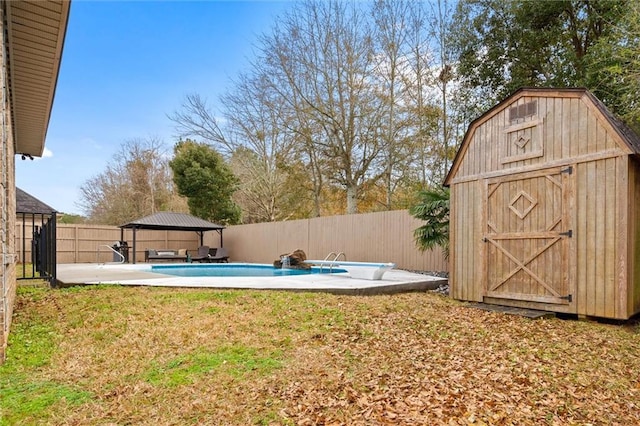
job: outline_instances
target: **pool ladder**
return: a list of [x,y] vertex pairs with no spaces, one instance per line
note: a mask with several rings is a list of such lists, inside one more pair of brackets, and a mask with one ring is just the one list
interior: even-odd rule
[[[325,257],[324,261],[336,262],[340,257],[341,256],[343,256],[345,261],[348,259],[346,259],[346,255],[343,251],[338,253],[332,251]],[[329,273],[331,273],[334,265],[333,262],[329,267],[330,269]],[[320,267],[320,271],[322,274],[323,266],[325,265],[321,265]],[[334,257],[331,259],[332,255]]]

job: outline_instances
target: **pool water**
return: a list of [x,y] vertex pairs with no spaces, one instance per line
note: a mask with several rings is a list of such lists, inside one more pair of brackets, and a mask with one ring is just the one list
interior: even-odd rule
[[308,270],[294,269],[279,269],[269,265],[245,264],[195,264],[183,265],[153,265],[150,271],[162,274],[189,277],[274,277],[281,276],[302,275],[334,273],[342,273],[347,271],[343,269],[335,268],[331,269],[326,267],[322,268],[314,267]]

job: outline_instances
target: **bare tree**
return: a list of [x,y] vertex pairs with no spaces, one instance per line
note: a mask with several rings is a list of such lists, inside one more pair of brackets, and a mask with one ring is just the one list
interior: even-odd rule
[[90,221],[113,225],[119,225],[127,221],[163,210],[186,211],[186,204],[173,190],[171,172],[168,166],[168,151],[162,141],[154,137],[143,139],[133,139],[123,143],[103,172],[87,180],[80,188],[80,206]]
[[231,164],[235,174],[241,179],[236,198],[243,209],[243,221],[272,221],[283,220],[296,216],[301,204],[291,203],[292,197],[303,199],[304,186],[291,183],[291,169],[296,160],[292,136],[282,124],[285,114],[286,103],[272,88],[265,76],[256,72],[251,76],[243,74],[237,80],[233,91],[223,96],[221,100],[225,107],[225,116],[229,133],[236,149],[231,156]]
[[[228,159],[242,183],[235,196],[247,220],[278,220],[299,216],[303,211],[318,216],[339,206],[348,213],[357,213],[359,201],[364,208],[394,208],[402,205],[416,186],[424,187],[439,183],[447,171],[460,123],[449,118],[461,111],[452,107],[451,97],[457,96],[454,71],[448,39],[450,35],[451,4],[444,0],[429,4],[407,0],[376,0],[372,3],[346,2],[339,0],[305,0],[293,5],[290,11],[278,19],[271,32],[261,37],[257,56],[248,71],[234,80],[232,90],[219,99],[220,111],[218,115],[199,94],[187,96],[181,110],[170,116],[180,136],[194,138],[212,145]],[[338,191],[344,191],[344,202],[335,202]],[[299,201],[297,208],[291,201],[292,190]],[[295,186],[288,185],[292,178],[298,180]]]
[[[323,127],[318,121],[303,94],[310,93],[315,83],[309,80],[300,79],[293,86],[290,79],[293,73],[290,69],[282,67],[279,59],[274,60],[274,49],[279,49],[273,35],[262,36],[262,55],[254,64],[254,69],[261,73],[269,84],[272,92],[278,96],[282,103],[281,115],[279,124],[290,137],[292,142],[292,155],[303,164],[304,180],[299,180],[298,184],[306,187],[312,199],[311,216],[318,217],[322,215],[324,200],[325,179],[328,175],[326,163],[316,143],[323,131]],[[289,67],[296,67],[300,64],[293,60],[288,62]],[[280,34],[280,29],[276,27],[275,34]],[[296,73],[302,72],[300,67]]]
[[298,185],[304,186],[310,194],[312,201],[311,216],[316,217],[322,216],[324,200],[325,178],[328,174],[327,160],[323,158],[315,143],[322,133],[322,127],[309,112],[309,108],[296,91],[288,90],[290,88],[286,79],[278,79],[275,74],[270,74],[270,80],[273,88],[285,102],[286,108],[282,110],[283,114],[280,124],[287,133],[292,137],[293,147],[292,156],[303,165],[303,179],[298,179]]
[[451,41],[453,5],[446,0],[438,0],[429,4],[416,2],[409,5],[409,19],[407,19],[408,66],[404,68],[402,78],[406,85],[406,102],[411,113],[409,119],[412,124],[413,145],[418,153],[416,160],[418,180],[421,188],[440,185],[449,168],[451,160],[461,134],[460,130],[468,123],[468,103],[459,89],[455,73]]
[[375,72],[377,90],[384,109],[384,118],[380,124],[382,129],[381,136],[383,147],[382,153],[383,161],[383,178],[385,194],[385,209],[392,208],[394,191],[407,175],[406,168],[411,167],[412,159],[412,150],[405,149],[408,126],[406,105],[401,101],[407,85],[401,80],[402,70],[407,67],[407,45],[408,33],[406,28],[409,15],[409,2],[402,0],[377,0],[371,10],[375,28],[376,49],[378,61]]
[[449,169],[449,160],[452,155],[451,150],[451,129],[448,121],[449,113],[449,108],[448,103],[450,94],[449,90],[450,84],[454,79],[454,75],[451,56],[452,56],[452,49],[449,43],[453,10],[451,3],[446,0],[437,0],[437,9],[434,13],[433,30],[438,45],[439,61],[439,70],[436,83],[441,95],[441,115],[442,151],[443,163],[441,176],[443,180]]
[[372,174],[372,164],[380,152],[379,127],[381,109],[370,81],[374,65],[372,35],[364,12],[355,4],[347,4],[333,0],[327,1],[316,1],[311,0],[301,3],[280,21],[271,35],[263,39],[263,54],[274,73],[287,83],[288,89],[305,107],[300,109],[322,132],[313,136],[313,151],[326,161],[328,178],[342,186],[346,191],[347,213],[356,213],[359,187],[365,181],[376,178]]
[[192,93],[185,96],[183,103],[180,109],[169,115],[168,118],[175,123],[175,128],[179,139],[191,139],[201,141],[212,145],[219,152],[223,155],[228,156],[238,147],[225,136],[223,131],[219,124],[213,109],[209,106],[206,99],[197,94]]
[[408,118],[411,128],[411,145],[415,151],[413,172],[420,187],[425,187],[430,184],[435,171],[439,170],[438,123],[441,112],[434,99],[435,85],[433,74],[433,70],[437,65],[431,34],[429,30],[431,21],[430,16],[423,3],[416,2],[409,5],[408,16],[406,23],[406,38],[408,46],[406,67],[402,68],[402,74],[401,78],[406,89],[403,93],[405,106],[408,110]]

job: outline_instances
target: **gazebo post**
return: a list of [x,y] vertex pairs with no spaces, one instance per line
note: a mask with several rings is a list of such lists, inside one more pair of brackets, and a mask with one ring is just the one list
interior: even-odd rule
[[136,262],[136,232],[137,228],[135,227],[133,227],[132,248],[132,263],[135,264]]

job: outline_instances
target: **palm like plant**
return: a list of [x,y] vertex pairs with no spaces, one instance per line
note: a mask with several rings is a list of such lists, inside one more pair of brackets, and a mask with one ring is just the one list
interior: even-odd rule
[[419,201],[408,210],[412,216],[418,219],[425,221],[425,224],[419,227],[414,230],[414,237],[416,244],[421,251],[425,251],[440,246],[446,259],[449,255],[449,228],[450,194],[448,188],[441,187],[431,190],[423,190],[418,193]]

